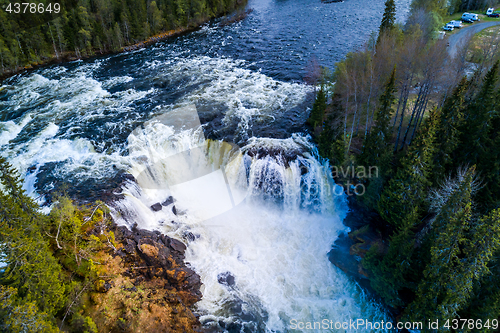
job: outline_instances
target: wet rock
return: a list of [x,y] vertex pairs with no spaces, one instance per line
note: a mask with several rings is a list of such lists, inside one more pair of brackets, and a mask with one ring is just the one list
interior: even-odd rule
[[163,206],[167,206],[173,203],[174,202],[174,198],[171,196],[169,196],[165,201],[160,204]]
[[162,205],[159,203],[155,203],[155,204],[151,206],[151,209],[156,212],[162,210]]
[[134,254],[136,251],[136,247],[137,243],[134,240],[128,239],[125,240],[124,249],[125,253],[130,254]]
[[139,241],[137,245],[142,257],[144,258],[148,265],[152,266],[161,267],[169,265],[168,260],[170,253],[169,249],[164,245],[149,238],[144,238]]
[[169,244],[172,249],[179,252],[183,252],[186,250],[186,246],[180,241],[175,239],[171,239]]
[[191,242],[195,240],[200,237],[199,235],[195,235],[191,232],[187,232],[189,231],[185,232],[184,231],[183,235],[187,240]]
[[229,272],[223,272],[225,273],[220,273],[218,276],[218,282],[221,284],[229,286],[234,286],[235,284],[235,277]]

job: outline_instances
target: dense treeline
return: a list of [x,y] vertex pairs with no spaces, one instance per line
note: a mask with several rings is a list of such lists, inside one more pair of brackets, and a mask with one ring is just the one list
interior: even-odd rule
[[112,221],[103,203],[97,203],[95,207],[76,207],[67,197],[60,197],[49,215],[41,214],[38,206],[21,188],[21,181],[16,172],[5,159],[0,157],[0,259],[3,264],[0,270],[0,332],[59,332],[59,328],[72,332],[97,332],[96,326],[91,317],[81,315],[84,306],[82,294],[86,291],[98,290],[101,283],[100,276],[108,274],[99,265],[100,255],[109,248],[116,249],[114,234],[107,227]]
[[[66,56],[70,53],[78,57],[111,51],[116,51],[125,46],[142,41],[153,35],[169,30],[197,25],[211,18],[227,13],[243,4],[245,0],[103,0],[80,0],[76,2],[62,1],[61,12],[51,21],[39,22],[43,14],[16,14],[0,10],[0,73],[30,64],[42,62],[54,57],[59,59]],[[39,0],[47,7],[51,0]]]
[[456,12],[470,10],[479,10],[491,7],[497,3],[497,1],[495,0],[451,0],[450,3],[450,12]]
[[[396,26],[394,0],[387,0],[379,37],[373,37],[365,50],[351,54],[337,66],[334,78],[336,82],[326,104],[323,89],[318,93],[309,124],[314,125],[320,152],[338,168],[364,170],[376,165],[380,171],[376,178],[353,179],[366,187],[366,193],[358,199],[378,212],[387,224],[380,232],[390,235],[386,240],[374,243],[361,261],[370,276],[371,285],[386,303],[401,312],[401,320],[423,321],[439,319],[440,323],[459,318],[481,319],[484,323],[500,317],[500,81],[499,64],[494,55],[476,66],[473,75],[465,76],[467,53],[465,48],[453,59],[447,56],[444,43],[432,39],[432,18],[447,10],[447,1],[414,0],[410,18],[405,26]],[[472,329],[465,327],[462,331],[484,331],[476,326]],[[439,331],[448,329],[441,326]]]

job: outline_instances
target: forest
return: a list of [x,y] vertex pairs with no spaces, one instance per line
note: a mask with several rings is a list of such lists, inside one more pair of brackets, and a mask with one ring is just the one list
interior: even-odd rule
[[445,42],[434,37],[435,21],[453,10],[445,1],[416,0],[412,3],[410,16],[405,25],[395,23],[395,2],[388,0],[378,36],[374,35],[364,49],[349,54],[331,74],[318,66],[311,65],[309,78],[316,78],[322,88],[318,91],[309,121],[313,129],[320,151],[334,166],[362,170],[376,165],[380,171],[377,177],[363,177],[347,179],[352,184],[362,184],[367,191],[356,199],[380,215],[384,223],[375,227],[384,239],[376,242],[363,255],[362,266],[369,276],[371,288],[399,315],[401,321],[451,320],[461,318],[474,318],[488,324],[482,328],[466,327],[460,331],[489,331],[492,320],[500,317],[500,108],[499,55],[496,51],[496,40],[482,46],[482,56],[472,62],[466,40],[454,58],[448,56]]
[[[407,23],[397,24],[395,18],[396,8],[394,0],[388,0],[380,27],[362,50],[348,54],[331,73],[314,61],[308,68],[307,82],[319,86],[309,120],[321,155],[330,160],[331,165],[345,168],[378,168],[377,178],[336,179],[340,184],[347,180],[364,186],[367,192],[356,199],[369,209],[377,212],[385,223],[375,226],[384,239],[373,244],[363,257],[362,265],[370,280],[371,287],[401,321],[450,320],[460,318],[481,319],[481,329],[466,327],[461,331],[489,331],[493,320],[500,317],[500,90],[498,39],[485,43],[471,56],[469,39],[464,41],[453,58],[448,55],[446,42],[435,38],[444,16],[457,11],[480,9],[491,5],[490,1],[456,0],[414,0]],[[105,308],[95,310],[98,295],[104,295],[111,267],[102,264],[125,247],[117,241],[108,208],[101,202],[79,206],[66,197],[64,192],[55,195],[52,211],[47,215],[40,212],[35,201],[24,192],[17,171],[0,156],[0,262],[8,264],[0,268],[0,332],[97,332],[96,311],[114,321],[106,327],[118,331],[133,331],[130,318]],[[177,28],[193,26],[234,9],[243,3],[237,0],[110,0],[63,1],[61,13],[42,16],[14,15],[0,10],[0,65],[3,73],[54,58],[63,60],[69,54],[82,57],[117,51],[126,46],[140,42],[153,35]],[[137,315],[141,310],[124,307]]]
[[[213,18],[226,14],[243,5],[246,1],[238,0],[160,0],[155,1],[145,0],[66,0],[61,2],[60,13],[18,13],[0,10],[0,75],[52,60],[63,60],[70,56],[78,58],[118,51],[125,46],[141,42],[152,36],[171,30],[194,27]],[[47,8],[51,0],[42,0],[36,3],[43,3]],[[7,4],[9,1],[0,1],[0,4]]]

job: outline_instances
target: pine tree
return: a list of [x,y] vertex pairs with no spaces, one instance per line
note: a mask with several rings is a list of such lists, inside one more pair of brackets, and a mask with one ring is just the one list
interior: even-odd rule
[[476,186],[475,181],[475,168],[471,167],[464,175],[459,177],[457,186],[448,191],[449,195],[443,197],[443,202],[434,221],[431,240],[432,245],[430,251],[431,256],[430,261],[424,271],[424,278],[419,285],[416,300],[411,303],[406,312],[411,320],[427,318],[435,318],[441,321],[456,318],[459,310],[465,307],[471,298],[474,283],[488,273],[488,264],[494,254],[500,247],[500,211],[495,211],[475,221],[472,214],[472,196]]
[[313,128],[315,128],[322,125],[326,109],[326,101],[327,97],[323,87],[322,86],[318,92],[317,92],[315,100],[308,122]]
[[399,225],[394,234],[390,239],[389,248],[386,254],[377,253],[377,246],[372,246],[363,260],[363,266],[371,273],[370,280],[370,285],[384,300],[388,304],[393,307],[397,307],[404,304],[399,293],[402,289],[409,287],[408,276],[411,272],[412,264],[412,257],[414,250],[414,236],[413,227],[419,223],[418,214],[418,207],[415,207],[401,218]]
[[380,214],[386,221],[395,226],[400,225],[401,221],[405,220],[407,215],[412,213],[415,206],[420,210],[423,203],[426,197],[426,189],[430,184],[429,178],[432,167],[432,162],[435,152],[435,133],[439,123],[438,113],[433,111],[418,134],[413,145],[409,147],[407,154],[402,158],[401,165],[382,193],[378,206],[378,210]]
[[396,16],[396,8],[395,1],[393,0],[386,0],[385,4],[385,8],[383,16],[380,27],[379,28],[379,36],[377,41],[377,45],[380,40],[381,36],[382,35],[391,31],[395,28],[394,27]]
[[464,118],[465,97],[469,84],[465,76],[455,89],[452,95],[447,98],[442,109],[439,113],[440,122],[436,134],[437,146],[434,164],[434,178],[433,183],[437,185],[437,181],[445,178],[451,170],[458,167],[453,158],[453,154],[459,144],[460,130],[463,124]]

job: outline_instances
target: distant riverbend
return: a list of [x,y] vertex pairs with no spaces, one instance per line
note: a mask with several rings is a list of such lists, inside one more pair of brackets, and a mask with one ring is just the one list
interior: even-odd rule
[[[119,225],[159,231],[186,244],[186,262],[201,277],[203,298],[194,306],[204,327],[215,331],[240,332],[289,332],[292,322],[318,322],[324,319],[343,322],[360,318],[374,322],[389,319],[385,308],[364,293],[357,283],[329,262],[327,255],[336,239],[349,230],[342,222],[348,211],[347,200],[334,182],[328,162],[320,157],[305,125],[310,109],[313,88],[304,84],[305,67],[314,56],[321,65],[331,68],[349,52],[361,47],[378,28],[384,7],[384,0],[351,0],[327,4],[317,0],[250,0],[247,8],[254,9],[244,20],[231,24],[215,20],[197,30],[133,51],[55,65],[19,74],[4,81],[0,89],[0,153],[22,172],[25,189],[47,207],[53,192],[63,188],[72,197],[81,201],[105,199]],[[403,21],[408,13],[410,0],[397,0],[398,20]]]

